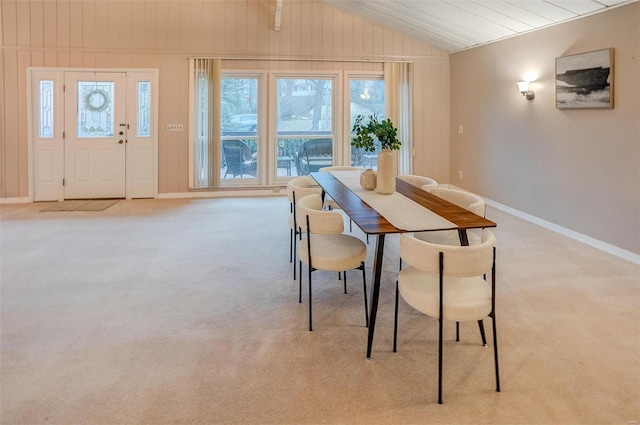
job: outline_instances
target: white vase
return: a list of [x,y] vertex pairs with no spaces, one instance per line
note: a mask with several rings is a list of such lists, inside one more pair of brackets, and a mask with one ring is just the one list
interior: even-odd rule
[[369,190],[374,190],[376,187],[376,183],[377,179],[376,172],[372,169],[365,169],[360,175],[360,184],[364,189]]
[[394,193],[396,189],[395,178],[393,170],[393,154],[391,150],[387,149],[382,149],[379,153],[378,157],[377,178],[377,185],[376,189],[379,194],[390,194]]

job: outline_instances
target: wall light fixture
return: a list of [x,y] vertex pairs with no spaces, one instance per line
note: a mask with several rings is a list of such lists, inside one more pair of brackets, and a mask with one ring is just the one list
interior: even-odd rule
[[517,82],[517,83],[519,90],[523,96],[525,96],[527,100],[531,100],[535,98],[535,93],[531,90],[529,88],[529,81],[523,81],[521,82]]

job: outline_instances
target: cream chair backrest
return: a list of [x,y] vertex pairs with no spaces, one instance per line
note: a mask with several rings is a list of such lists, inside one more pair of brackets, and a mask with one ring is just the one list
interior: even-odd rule
[[400,240],[400,257],[415,268],[439,275],[439,255],[442,251],[444,258],[444,263],[443,275],[462,277],[479,276],[490,272],[493,264],[493,249],[496,245],[496,237],[489,229],[483,229],[481,243],[473,246],[456,246],[435,244],[418,239],[409,234],[402,234]]
[[296,201],[296,221],[302,232],[307,232],[307,223],[306,219],[309,215],[309,225],[311,233],[316,234],[341,234],[344,230],[344,222],[342,214],[337,211],[322,210],[322,200],[320,194],[310,194]]
[[433,179],[426,177],[417,175],[405,174],[399,174],[398,178],[408,183],[421,188],[424,190],[429,191],[438,186],[438,182]]
[[477,215],[484,217],[485,215],[485,203],[482,198],[472,193],[454,189],[440,188],[434,188],[430,193],[468,210],[469,211]]
[[287,186],[287,195],[290,203],[293,203],[293,195],[295,191],[295,199],[298,200],[309,194],[321,194],[321,189],[310,176],[303,176],[301,177],[297,177],[288,181]]

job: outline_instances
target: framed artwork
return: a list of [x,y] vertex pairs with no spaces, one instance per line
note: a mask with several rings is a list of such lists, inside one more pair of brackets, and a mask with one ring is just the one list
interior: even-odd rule
[[561,109],[584,109],[613,108],[614,92],[614,48],[609,48],[601,50],[556,58],[556,108]]

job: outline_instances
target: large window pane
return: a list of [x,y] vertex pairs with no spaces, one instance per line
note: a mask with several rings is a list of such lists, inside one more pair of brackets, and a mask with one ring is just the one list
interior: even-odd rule
[[234,78],[222,77],[221,83],[221,178],[225,179],[248,178],[253,178],[257,177],[259,151],[258,134],[258,90],[259,82],[258,78]]
[[[349,125],[350,133],[353,137],[352,129],[355,121],[355,117],[359,115],[363,115],[367,117],[374,114],[381,119],[385,119],[385,89],[383,79],[350,79],[350,121]],[[351,165],[377,169],[377,158],[380,148],[376,148],[376,152],[366,152],[360,149],[351,148]]]
[[276,159],[277,176],[305,175],[325,166],[333,165],[333,79],[326,79],[277,78],[277,155]]
[[278,132],[295,132],[300,133],[324,131],[330,134],[332,127],[332,79],[299,79],[279,78],[278,83]]

